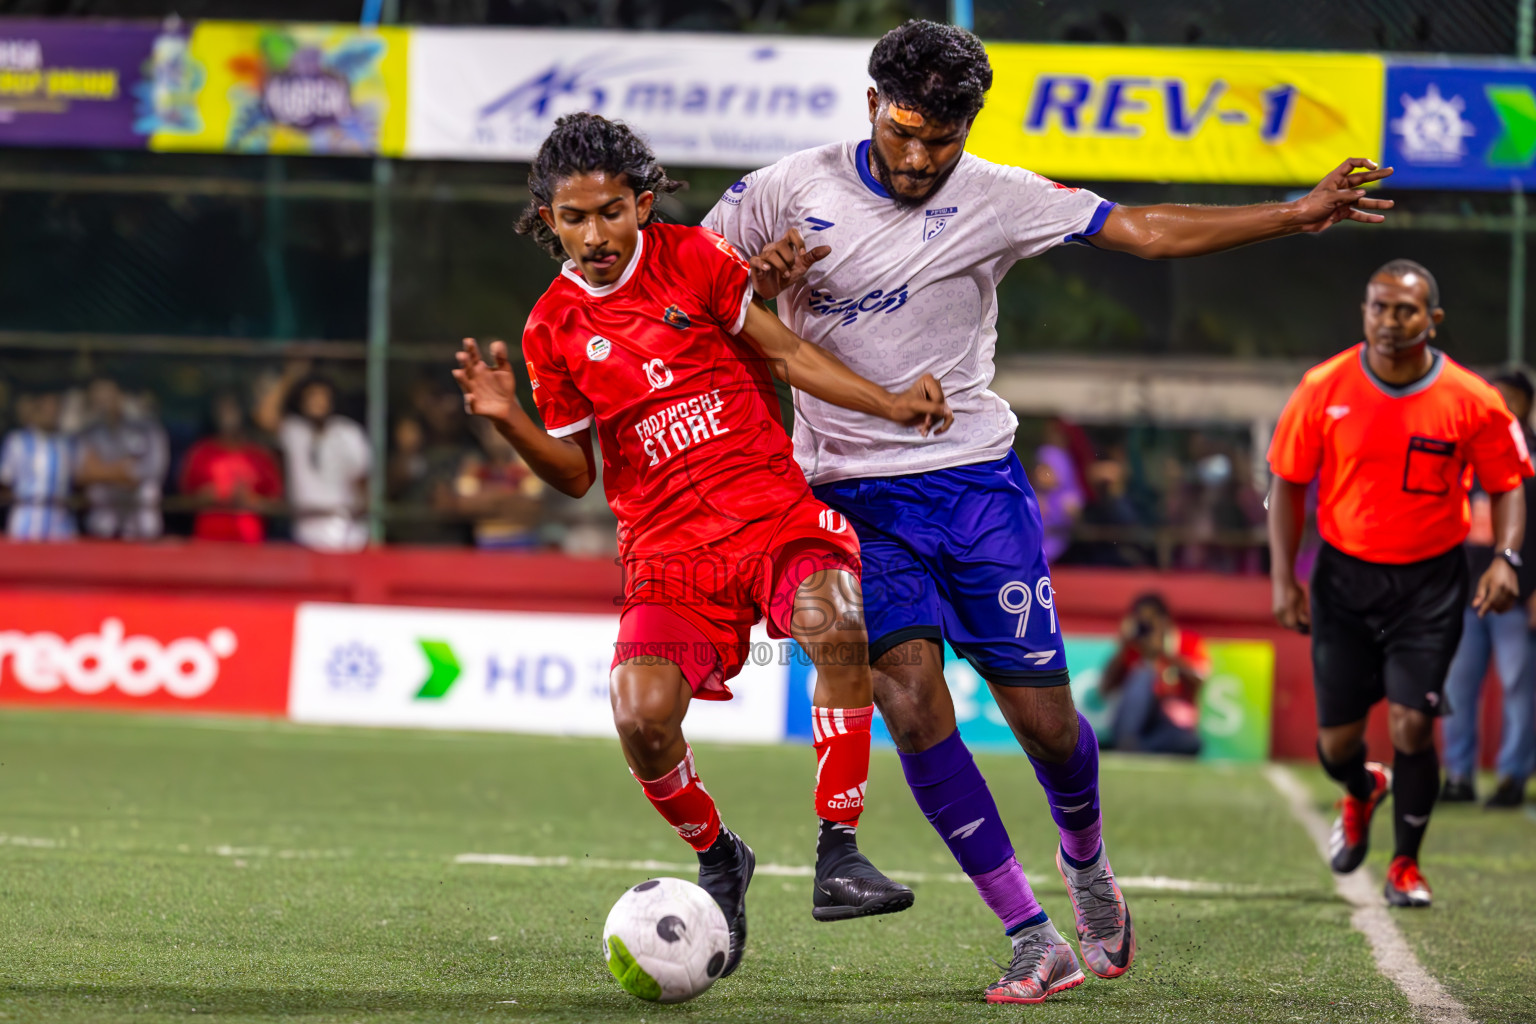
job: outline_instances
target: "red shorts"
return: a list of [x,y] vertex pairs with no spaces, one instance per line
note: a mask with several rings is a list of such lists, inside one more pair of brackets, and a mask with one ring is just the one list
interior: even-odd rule
[[770,637],[788,638],[796,591],[808,576],[827,569],[842,569],[860,576],[859,545],[855,532],[843,515],[808,497],[777,518],[756,522],[710,544],[674,555],[636,558],[625,562],[626,592],[613,665],[641,656],[660,657],[677,663],[698,699],[729,700],[732,695],[724,683],[739,673],[749,650],[751,627],[766,615]]

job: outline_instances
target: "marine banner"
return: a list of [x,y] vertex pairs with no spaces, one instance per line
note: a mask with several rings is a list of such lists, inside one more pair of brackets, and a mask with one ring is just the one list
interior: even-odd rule
[[1132,47],[993,44],[987,46],[996,77],[987,103],[972,132],[969,149],[987,159],[1019,165],[1064,181],[1123,180],[1290,185],[1313,184],[1348,156],[1379,157],[1382,133],[1384,63],[1375,55]]
[[5,20],[0,21],[0,146],[43,146],[109,148],[142,148],[146,140],[135,124],[148,100],[148,78],[152,52],[160,29],[140,25],[59,21]]
[[559,115],[586,110],[629,122],[646,137],[661,160],[672,164],[756,168],[793,152],[868,134],[866,64],[873,41],[710,35],[531,30],[418,29],[413,32],[410,63],[410,122],[406,156],[529,161]]

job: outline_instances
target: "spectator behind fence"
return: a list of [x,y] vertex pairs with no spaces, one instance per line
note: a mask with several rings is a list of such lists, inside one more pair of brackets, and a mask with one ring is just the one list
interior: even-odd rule
[[103,377],[90,382],[86,395],[90,422],[78,439],[80,451],[77,479],[84,485],[87,506],[86,531],[94,537],[143,540],[159,538],[163,532],[161,497],[170,459],[166,432],[147,411],[130,412],[123,392],[115,381]]
[[527,550],[540,546],[539,528],[543,517],[544,484],[528,467],[509,443],[487,425],[474,430],[485,452],[468,454],[462,462],[455,487],[459,513],[472,519],[475,546],[487,550]]
[[460,464],[466,454],[463,448],[435,440],[415,414],[397,419],[393,433],[393,445],[387,467],[387,494],[391,502],[399,506],[404,514],[390,524],[389,538],[393,541],[413,544],[462,545],[467,542],[467,528],[456,507],[455,484]]
[[7,520],[7,534],[13,541],[52,541],[73,539],[76,535],[75,519],[68,506],[78,455],[77,445],[58,430],[61,406],[59,394],[19,395],[16,405],[17,426],[6,435],[0,447],[0,481],[10,492],[10,508]]
[[368,543],[368,525],[363,515],[371,459],[368,438],[359,424],[335,411],[335,387],[325,378],[311,374],[306,363],[296,362],[286,366],[282,377],[259,398],[254,416],[259,427],[276,435],[285,461],[289,502],[293,509],[293,537],[299,544],[322,551],[356,551]]
[[1119,750],[1192,755],[1199,753],[1201,742],[1197,731],[1199,691],[1210,671],[1210,660],[1203,641],[1197,634],[1177,627],[1162,596],[1146,593],[1135,600],[1122,624],[1120,647],[1103,670],[1099,691],[1106,696],[1121,693],[1113,718],[1114,746]]
[[1072,450],[1072,431],[1062,420],[1054,419],[1047,424],[1045,442],[1037,448],[1034,467],[1029,477],[1036,492],[1041,515],[1043,534],[1042,548],[1048,562],[1055,563],[1071,544],[1073,528],[1081,516],[1085,502],[1085,492],[1082,472]]
[[[1447,802],[1476,801],[1474,779],[1479,742],[1479,707],[1482,688],[1491,656],[1502,686],[1502,737],[1496,765],[1498,776],[1497,787],[1485,805],[1490,808],[1518,808],[1523,802],[1527,781],[1536,767],[1536,638],[1531,630],[1536,629],[1536,480],[1525,480],[1526,530],[1523,548],[1515,557],[1520,600],[1506,612],[1478,614],[1468,604],[1463,610],[1463,632],[1444,685],[1448,715],[1443,719],[1446,777],[1440,800]],[[1472,579],[1480,578],[1496,557],[1509,557],[1495,551],[1490,499],[1480,488],[1473,498],[1473,524],[1465,548]],[[1523,430],[1528,446],[1534,443],[1529,424],[1534,386],[1525,374],[1516,370],[1492,380]]]
[[187,454],[180,483],[182,493],[195,499],[199,506],[193,522],[193,536],[205,540],[258,543],[265,539],[264,513],[272,511],[282,493],[282,478],[274,455],[248,435],[243,407],[237,396],[227,393],[215,397],[211,411],[214,434],[198,441]]

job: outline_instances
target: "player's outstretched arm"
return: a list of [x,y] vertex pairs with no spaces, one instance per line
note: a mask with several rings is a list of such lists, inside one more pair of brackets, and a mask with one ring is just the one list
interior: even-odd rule
[[474,339],[464,339],[462,350],[456,354],[458,368],[452,373],[464,394],[466,412],[484,417],[515,449],[536,475],[563,493],[578,498],[585,494],[597,477],[589,432],[561,438],[551,436],[532,420],[522,408],[517,398],[515,378],[504,342],[494,340],[490,346],[491,363],[486,364]]
[[1295,574],[1295,564],[1304,526],[1306,485],[1295,483],[1277,475],[1274,479],[1268,501],[1268,527],[1272,569],[1273,611],[1281,626],[1306,634],[1310,629],[1310,610],[1307,597]]
[[1299,233],[1316,233],[1344,220],[1379,224],[1385,217],[1380,213],[1393,207],[1393,200],[1368,198],[1363,185],[1389,177],[1394,171],[1365,158],[1348,158],[1305,196],[1289,202],[1236,206],[1198,206],[1163,204],[1141,207],[1116,206],[1091,242],[1098,247],[1135,254],[1149,260],[1196,256]]
[[742,332],[771,362],[775,376],[814,397],[841,407],[871,414],[917,428],[922,435],[943,433],[952,423],[954,417],[945,400],[939,382],[930,375],[925,375],[904,392],[894,394],[855,373],[824,349],[805,341],[787,327],[759,300],[755,299],[749,308]]

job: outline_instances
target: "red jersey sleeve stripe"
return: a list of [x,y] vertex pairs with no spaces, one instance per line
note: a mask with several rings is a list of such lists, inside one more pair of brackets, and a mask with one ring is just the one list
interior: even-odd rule
[[560,426],[547,428],[547,432],[551,437],[562,438],[577,433],[589,427],[593,421],[593,417],[588,415],[575,422]]
[[739,335],[744,328],[749,308],[755,295],[755,291],[749,277],[744,288],[739,313],[733,325],[728,328],[728,332],[733,335]]

